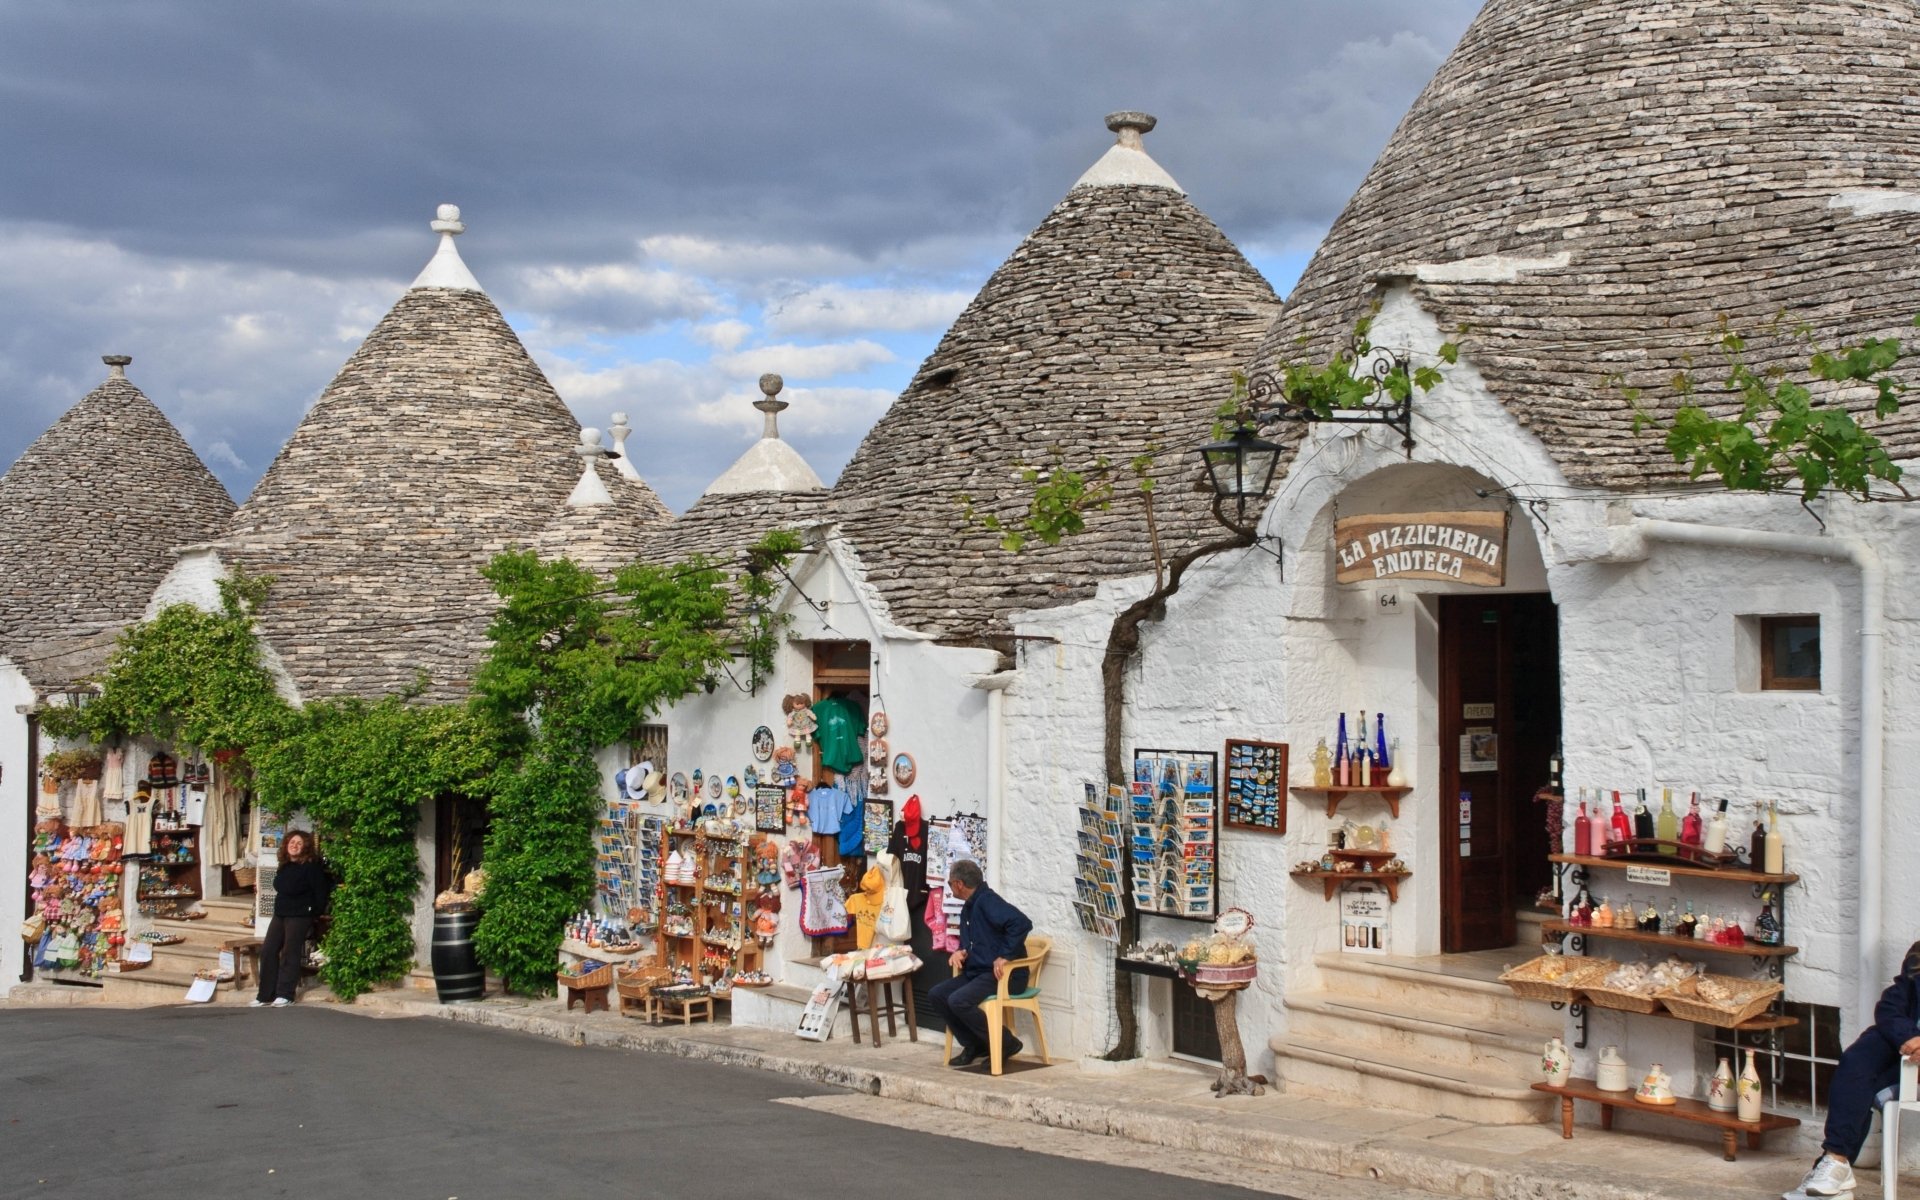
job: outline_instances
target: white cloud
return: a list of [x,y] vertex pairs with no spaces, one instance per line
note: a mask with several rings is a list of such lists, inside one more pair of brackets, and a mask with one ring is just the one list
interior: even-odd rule
[[718,350],[729,351],[737,349],[754,331],[754,327],[746,322],[734,319],[727,319],[694,326],[690,332],[695,339]]
[[828,379],[896,361],[896,355],[886,347],[867,339],[808,346],[785,344],[762,346],[714,357],[713,363],[722,371],[733,377],[754,377],[767,372],[775,372],[792,379]]
[[828,336],[876,330],[916,331],[945,329],[973,297],[968,291],[895,288],[858,288],[839,283],[825,283],[770,303],[765,311],[768,330],[785,335]]
[[736,279],[854,274],[867,266],[853,253],[820,244],[761,243],[719,240],[689,235],[670,234],[645,237],[639,247],[647,258],[708,277]]
[[515,306],[536,310],[546,316],[563,316],[569,323],[603,330],[640,331],[682,319],[693,320],[724,311],[724,303],[707,282],[682,272],[647,268],[623,263],[603,263],[580,267],[554,265],[521,270],[510,293]]
[[206,448],[205,459],[211,463],[228,465],[239,471],[250,471],[249,464],[234,451],[228,441],[222,439],[212,443]]

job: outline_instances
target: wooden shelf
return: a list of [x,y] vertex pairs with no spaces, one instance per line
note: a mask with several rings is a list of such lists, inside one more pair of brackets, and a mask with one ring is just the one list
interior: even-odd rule
[[1612,1129],[1614,1108],[1620,1108],[1650,1115],[1716,1127],[1722,1134],[1721,1150],[1725,1161],[1736,1161],[1738,1134],[1745,1133],[1749,1148],[1761,1149],[1766,1132],[1799,1126],[1798,1118],[1764,1112],[1755,1122],[1740,1121],[1735,1114],[1715,1111],[1702,1101],[1679,1097],[1673,1104],[1657,1105],[1639,1101],[1632,1090],[1613,1092],[1601,1091],[1593,1080],[1575,1078],[1560,1086],[1538,1081],[1531,1085],[1532,1089],[1561,1097],[1562,1137],[1573,1137],[1574,1100],[1588,1101],[1601,1105],[1601,1129]]
[[1548,857],[1551,862],[1622,871],[1635,867],[1663,870],[1677,876],[1716,879],[1734,882],[1786,885],[1798,882],[1800,877],[1792,873],[1774,874],[1744,870],[1721,869],[1655,861],[1563,854],[1553,854]]
[[1303,880],[1316,879],[1323,881],[1325,899],[1330,901],[1343,883],[1354,882],[1378,882],[1384,885],[1388,891],[1390,903],[1397,903],[1398,882],[1410,877],[1411,872],[1361,872],[1357,871],[1333,872],[1316,870],[1290,872],[1294,878]]
[[1294,786],[1289,789],[1297,795],[1323,795],[1326,799],[1326,814],[1328,818],[1333,817],[1342,799],[1351,795],[1368,794],[1377,795],[1386,800],[1393,818],[1398,820],[1400,798],[1411,791],[1411,787],[1336,785],[1326,787]]
[[1179,970],[1174,965],[1120,957],[1115,960],[1118,970],[1140,975],[1173,979],[1182,979]]
[[1653,945],[1669,946],[1677,950],[1691,950],[1760,957],[1785,957],[1797,954],[1797,946],[1769,946],[1749,940],[1743,945],[1733,946],[1671,935],[1646,933],[1642,931],[1577,925],[1563,919],[1555,919],[1542,922],[1543,932],[1570,934]]

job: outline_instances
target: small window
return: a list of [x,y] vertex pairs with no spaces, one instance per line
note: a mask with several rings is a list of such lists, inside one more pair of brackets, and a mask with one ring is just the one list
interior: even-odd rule
[[1749,1049],[1755,1052],[1756,1066],[1762,1078],[1764,1103],[1767,1107],[1818,1113],[1827,1107],[1833,1077],[1842,1049],[1839,1009],[1830,1006],[1788,1002],[1783,1005],[1784,1015],[1796,1018],[1797,1023],[1778,1030],[1741,1032],[1713,1027],[1702,1027],[1702,1054],[1696,1065],[1703,1078],[1711,1076],[1719,1058],[1726,1057],[1737,1076]]
[[1817,616],[1773,616],[1760,618],[1760,685],[1762,690],[1819,690],[1821,686],[1819,620]]

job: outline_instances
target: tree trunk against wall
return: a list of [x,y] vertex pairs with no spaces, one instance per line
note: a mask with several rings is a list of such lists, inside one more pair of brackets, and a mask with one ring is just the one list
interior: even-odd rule
[[1246,1071],[1247,1061],[1244,1047],[1237,1028],[1237,997],[1240,989],[1221,991],[1202,987],[1199,994],[1210,1001],[1221,1049],[1221,1067],[1219,1075],[1211,1090],[1220,1095],[1264,1095],[1264,1088],[1261,1083],[1249,1077]]
[[[1165,602],[1179,590],[1185,572],[1200,558],[1255,544],[1254,531],[1236,529],[1233,536],[1204,544],[1172,559],[1164,583],[1118,613],[1112,623],[1102,662],[1104,734],[1104,766],[1109,784],[1127,785],[1132,777],[1126,766],[1123,745],[1126,671],[1141,644],[1140,626],[1149,619],[1158,620],[1165,615]],[[1134,976],[1118,967],[1118,950],[1139,939],[1139,919],[1132,900],[1131,853],[1123,857],[1124,914],[1116,953],[1114,999],[1119,1025],[1118,1043],[1104,1057],[1115,1062],[1138,1057],[1138,1025],[1134,1002]],[[1235,529],[1226,519],[1217,499],[1213,511],[1224,527]]]

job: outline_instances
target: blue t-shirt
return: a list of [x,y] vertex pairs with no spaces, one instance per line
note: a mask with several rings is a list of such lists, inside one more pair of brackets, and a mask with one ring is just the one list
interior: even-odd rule
[[809,794],[808,801],[809,824],[813,833],[823,835],[838,835],[842,827],[843,819],[854,811],[852,801],[847,792],[836,786],[823,786],[814,788]]

